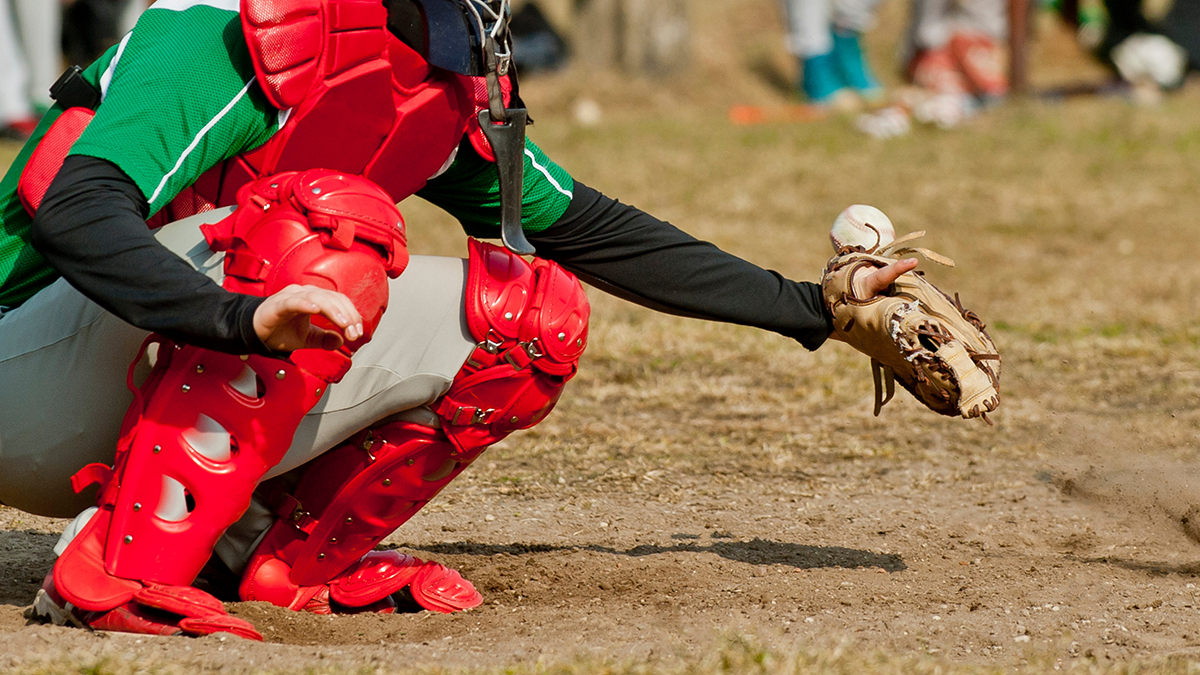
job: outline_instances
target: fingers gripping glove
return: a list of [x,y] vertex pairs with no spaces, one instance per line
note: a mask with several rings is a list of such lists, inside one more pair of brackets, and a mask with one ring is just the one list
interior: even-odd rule
[[823,297],[833,318],[834,329],[844,342],[871,357],[875,386],[875,416],[892,397],[896,378],[919,401],[939,414],[988,420],[987,415],[999,406],[1000,357],[984,323],[972,312],[963,307],[956,293],[953,299],[925,279],[922,272],[910,272],[900,276],[888,290],[866,301],[858,299],[851,283],[856,270],[882,268],[904,255],[917,252],[942,265],[953,266],[953,261],[925,249],[905,246],[925,233],[916,231],[878,250],[844,246],[828,263],[822,279]]
[[263,178],[243,188],[235,214],[205,231],[214,250],[225,250],[225,288],[254,295],[269,295],[293,283],[311,284],[342,292],[354,302],[364,319],[364,337],[333,352],[312,349],[296,351],[287,358],[230,355],[170,342],[153,335],[146,344],[158,343],[157,360],[148,380],[139,388],[127,381],[136,398],[125,418],[114,468],[91,464],[72,479],[77,490],[99,481],[98,511],[58,559],[52,574],[57,594],[80,610],[99,613],[146,604],[142,591],[151,586],[189,587],[210,555],[217,538],[248,508],[251,493],[264,473],[282,459],[302,418],[320,399],[328,385],[343,377],[354,351],[371,337],[387,304],[387,277],[400,274],[408,260],[400,214],[384,191],[364,179],[321,170]]

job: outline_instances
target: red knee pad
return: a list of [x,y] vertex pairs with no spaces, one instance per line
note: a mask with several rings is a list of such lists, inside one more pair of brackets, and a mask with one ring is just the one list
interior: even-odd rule
[[447,392],[433,407],[442,418],[447,436],[464,452],[490,446],[518,429],[530,428],[544,419],[554,407],[566,382],[575,375],[579,359],[586,347],[590,306],[579,280],[553,262],[536,258],[532,263],[500,247],[471,239],[466,304],[467,323],[478,344]]
[[[238,210],[217,224],[200,226],[213,251],[225,251],[225,288],[231,291],[267,297],[292,284],[309,284],[336,291],[348,296],[363,317],[364,337],[343,347],[339,367],[348,368],[348,357],[371,338],[388,303],[387,278],[400,276],[409,260],[402,216],[386,192],[367,179],[316,168],[302,173],[290,172],[265,177],[244,186],[238,193]],[[313,317],[316,324],[333,328],[323,317]],[[303,360],[329,355],[297,354]]]
[[531,427],[544,419],[556,403],[566,382],[576,373],[578,360],[586,346],[589,305],[579,280],[555,264],[541,259],[530,263],[503,248],[471,240],[466,307],[468,326],[479,343],[443,398],[431,407],[444,419],[441,430],[407,422],[389,422],[364,431],[312,462],[292,495],[278,495],[277,512],[281,517],[255,551],[242,582],[242,599],[263,599],[299,610],[310,603],[310,588],[328,584],[335,601],[342,592],[347,603],[379,600],[407,582],[417,602],[434,611],[454,611],[478,605],[482,597],[459,575],[438,565],[408,579],[395,561],[370,560],[372,548],[414,515],[490,445],[518,429]]

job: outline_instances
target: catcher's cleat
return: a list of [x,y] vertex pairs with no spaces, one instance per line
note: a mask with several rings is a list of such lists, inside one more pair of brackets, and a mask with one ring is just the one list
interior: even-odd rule
[[105,611],[90,611],[77,608],[66,600],[55,590],[52,572],[46,578],[31,607],[27,608],[25,616],[28,620],[64,626],[68,625],[95,631],[107,631],[169,636],[184,635],[196,637],[215,634],[229,634],[245,639],[262,641],[263,637],[248,621],[228,615],[220,601],[200,589],[178,586],[147,586],[134,593],[131,599],[121,605]]
[[[372,551],[330,582],[313,586],[300,586],[290,580],[291,569],[282,559],[266,555],[270,549],[269,543],[265,550],[261,547],[249,566],[239,591],[242,598],[248,601],[266,601],[288,609],[318,614],[347,614],[371,612],[390,614],[397,610],[397,599],[406,592],[421,608],[441,613],[451,613],[476,607],[482,603],[482,595],[457,572],[438,563],[391,551]],[[283,531],[274,529],[277,538]]]

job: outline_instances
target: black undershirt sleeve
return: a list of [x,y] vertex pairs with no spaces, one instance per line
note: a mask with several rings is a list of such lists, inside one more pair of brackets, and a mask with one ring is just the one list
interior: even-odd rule
[[576,181],[571,205],[558,221],[544,231],[527,236],[542,258],[553,260],[603,290],[652,309],[690,317],[746,325],[769,330],[794,339],[810,350],[819,348],[833,329],[817,284],[791,281],[774,271],[765,270],[694,237],[631,206],[620,203]]
[[33,245],[59,273],[84,295],[108,311],[136,327],[160,333],[173,340],[228,353],[270,353],[257,337],[252,318],[263,298],[228,292],[159,243],[145,224],[149,204],[135,183],[112,162],[85,156],[69,156],[49,189],[34,219],[31,232]]

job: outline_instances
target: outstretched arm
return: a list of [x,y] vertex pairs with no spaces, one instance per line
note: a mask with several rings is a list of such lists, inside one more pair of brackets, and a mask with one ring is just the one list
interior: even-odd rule
[[570,206],[553,226],[528,236],[541,257],[554,260],[596,286],[624,298],[656,310],[698,318],[753,326],[792,337],[811,350],[821,346],[832,330],[817,284],[791,281],[775,271],[766,270],[726,252],[632,206],[620,203],[576,181]]

